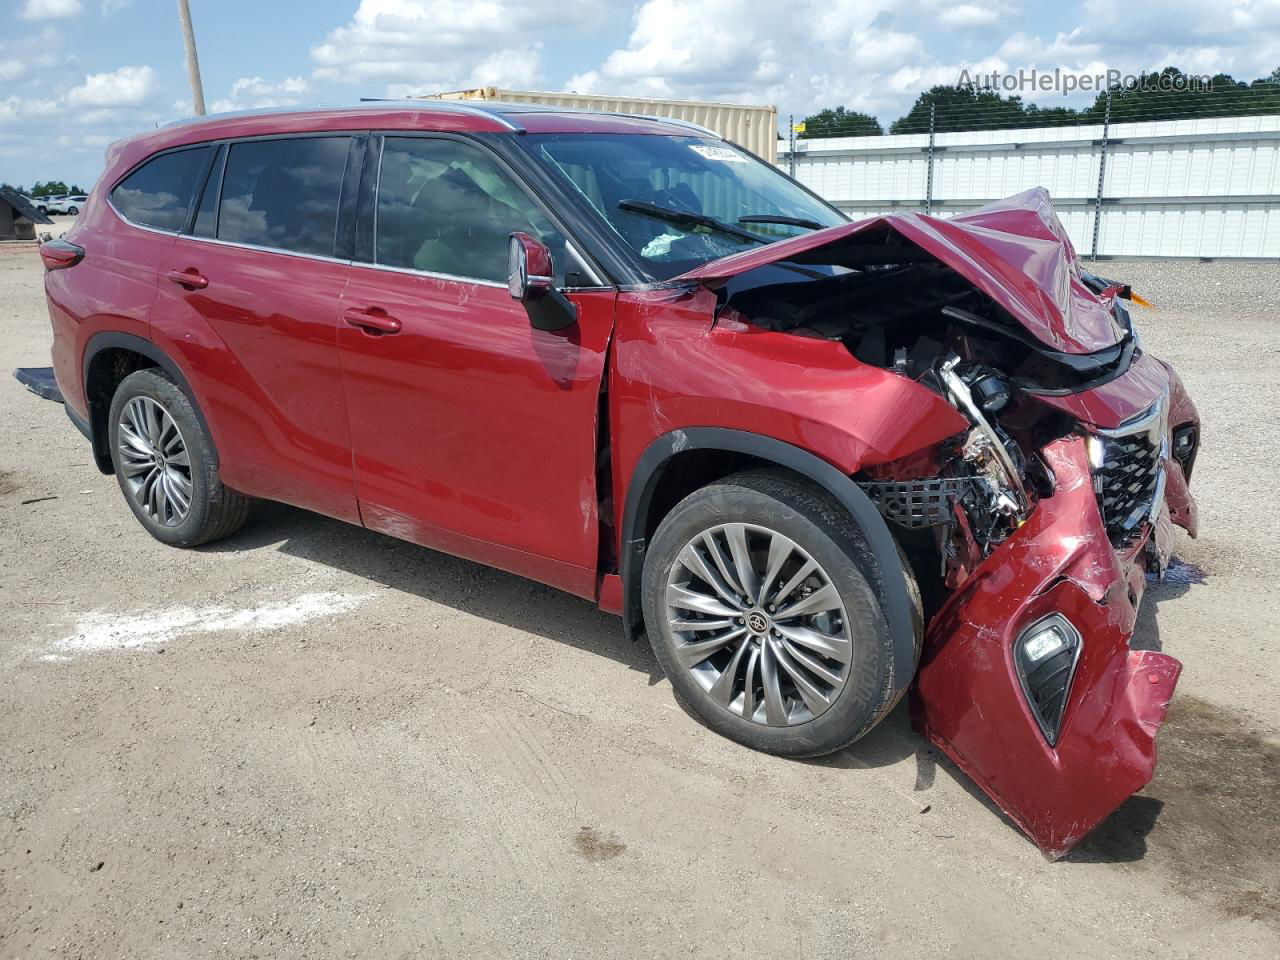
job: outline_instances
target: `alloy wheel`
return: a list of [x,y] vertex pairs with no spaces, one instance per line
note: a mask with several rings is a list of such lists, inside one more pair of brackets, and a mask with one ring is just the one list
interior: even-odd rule
[[141,510],[163,526],[178,526],[189,514],[194,490],[189,452],[178,425],[161,404],[146,396],[137,396],[127,402],[120,416],[117,444],[119,464],[127,491]]
[[678,662],[719,706],[744,719],[770,726],[789,726],[815,719],[833,704],[849,678],[853,651],[844,604],[829,575],[809,553],[784,535],[755,524],[729,523],[707,529],[688,542],[674,561],[667,579],[665,604]]

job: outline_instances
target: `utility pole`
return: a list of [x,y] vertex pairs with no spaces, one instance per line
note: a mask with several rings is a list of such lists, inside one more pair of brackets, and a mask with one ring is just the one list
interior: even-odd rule
[[194,116],[204,116],[206,111],[199,65],[188,0],[177,0],[179,16],[185,47],[186,63],[192,92]]

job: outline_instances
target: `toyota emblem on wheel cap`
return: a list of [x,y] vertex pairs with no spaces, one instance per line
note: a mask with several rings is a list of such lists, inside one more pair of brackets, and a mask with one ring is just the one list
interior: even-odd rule
[[752,611],[747,618],[747,624],[750,630],[756,634],[764,634],[768,628],[768,620],[762,613]]

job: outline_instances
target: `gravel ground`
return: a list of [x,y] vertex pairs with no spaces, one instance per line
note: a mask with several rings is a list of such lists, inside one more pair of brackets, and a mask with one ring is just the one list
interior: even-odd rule
[[623,640],[617,620],[544,587],[282,506],[264,505],[235,539],[191,552],[169,550],[143,533],[58,406],[32,397],[7,375],[14,366],[47,366],[50,335],[34,252],[0,248],[0,829],[0,955],[84,957],[716,956],[1224,956],[1271,959],[1280,954],[1280,681],[1276,678],[1280,519],[1270,471],[1278,443],[1280,294],[1274,264],[1106,264],[1159,304],[1138,318],[1148,347],[1176,362],[1205,415],[1205,441],[1196,476],[1203,536],[1178,539],[1179,579],[1149,591],[1137,640],[1180,657],[1187,666],[1162,740],[1158,777],[1066,861],[1049,865],[964,779],[912,734],[901,709],[862,743],[824,762],[787,762],[746,751],[701,729],[678,710],[647,649]]

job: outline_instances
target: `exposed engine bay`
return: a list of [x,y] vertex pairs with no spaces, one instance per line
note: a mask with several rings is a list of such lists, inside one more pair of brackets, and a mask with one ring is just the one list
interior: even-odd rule
[[[905,529],[935,528],[946,586],[956,588],[974,567],[1023,522],[1039,498],[1052,492],[1053,476],[1037,452],[1057,438],[1095,429],[1041,400],[1069,396],[1107,384],[1126,373],[1142,351],[1125,302],[1134,296],[1127,286],[1078,270],[1079,281],[1108,305],[1116,342],[1091,352],[1066,352],[1039,341],[998,303],[951,267],[886,227],[858,235],[859,243],[838,252],[839,264],[806,265],[780,263],[731,278],[721,290],[721,307],[765,329],[839,341],[860,361],[912,379],[947,399],[971,424],[969,432],[902,462],[872,466],[858,480],[888,520]],[[1134,533],[1158,500],[1163,440],[1148,449],[1127,451],[1120,492],[1109,512],[1125,511],[1108,526],[1118,544]],[[1101,451],[1099,469],[1108,461]]]

